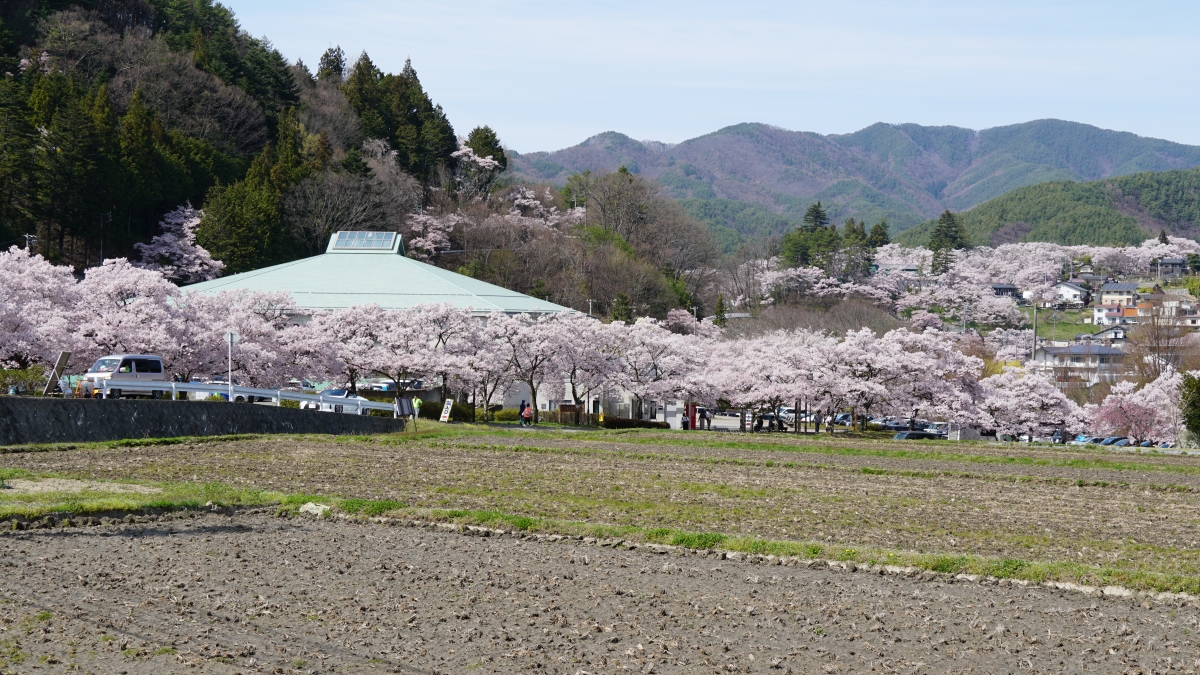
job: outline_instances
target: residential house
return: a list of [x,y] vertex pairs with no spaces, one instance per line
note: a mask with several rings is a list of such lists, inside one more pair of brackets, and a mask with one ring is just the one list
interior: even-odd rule
[[1019,297],[1019,290],[1017,286],[1012,284],[996,283],[991,285],[993,292],[998,296],[1012,297],[1015,298]]
[[1086,287],[1069,282],[1060,282],[1053,287],[1058,302],[1063,304],[1080,306],[1085,305],[1090,301],[1091,293]]
[[1084,344],[1061,347],[1047,346],[1037,348],[1030,366],[1035,370],[1040,371],[1061,384],[1078,383],[1089,386],[1102,382],[1115,382],[1124,371],[1124,352],[1115,348],[1099,344]]
[[1122,306],[1115,304],[1098,304],[1093,307],[1093,324],[1098,326],[1117,325],[1121,323],[1122,314]]
[[1119,305],[1128,307],[1132,307],[1136,304],[1138,284],[1134,283],[1105,283],[1100,290],[1100,304],[1105,305]]
[[1095,333],[1087,334],[1079,334],[1075,336],[1075,342],[1079,344],[1089,343],[1100,344],[1117,348],[1123,347],[1127,342],[1126,334],[1127,332],[1127,326],[1113,325]]
[[1186,258],[1160,258],[1156,266],[1156,271],[1160,277],[1178,277],[1186,275],[1188,267]]

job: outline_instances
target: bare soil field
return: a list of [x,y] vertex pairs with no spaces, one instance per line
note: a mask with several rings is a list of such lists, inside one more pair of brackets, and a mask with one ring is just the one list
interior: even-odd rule
[[1200,661],[1196,643],[1200,612],[1196,607],[1000,583],[947,582],[947,574],[927,579],[728,559],[716,552],[629,550],[571,537],[541,537],[519,532],[478,536],[362,520],[278,516],[274,507],[228,515],[178,512],[118,525],[9,531],[0,535],[0,652],[4,672],[159,673],[433,673],[510,672],[583,673],[1141,673],[1194,672]]
[[958,555],[988,559],[1006,569],[1040,563],[1054,578],[1200,592],[1200,510],[1200,456],[1146,455],[1097,450],[945,443],[912,443],[713,433],[581,433],[457,429],[440,435],[344,439],[284,437],[137,447],[100,447],[0,455],[0,465],[84,480],[211,482],[289,493],[393,501],[412,510],[482,511],[598,526],[679,530],[774,542],[800,542],[809,556],[877,562],[906,553],[945,558],[934,568],[952,572]]
[[[1200,586],[1200,456],[1129,453],[1097,449],[714,433],[602,432],[425,425],[421,433],[361,438],[294,436],[146,441],[0,450],[0,672],[517,672],[905,672],[1195,672],[1200,666],[1196,643]],[[1048,588],[1045,581],[1124,586],[1135,593],[1122,598]],[[504,536],[481,537],[395,525],[412,521],[503,530]],[[878,573],[885,565],[924,569],[923,579]],[[324,520],[297,513],[309,500],[332,507]],[[127,513],[141,514],[130,524],[77,527]],[[665,555],[649,549],[673,543]]]

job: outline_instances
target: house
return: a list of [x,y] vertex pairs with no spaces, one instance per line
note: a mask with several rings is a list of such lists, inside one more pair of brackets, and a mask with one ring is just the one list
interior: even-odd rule
[[1098,326],[1117,325],[1121,323],[1122,309],[1121,305],[1111,304],[1100,304],[1093,307],[1093,324]]
[[1015,298],[1019,297],[1019,290],[1017,286],[1012,284],[997,283],[991,285],[993,292],[998,296],[1012,297]]
[[1089,290],[1082,286],[1069,282],[1060,282],[1053,287],[1057,301],[1064,304],[1081,306],[1087,304],[1090,300],[1091,294]]
[[1089,264],[1083,264],[1075,267],[1074,272],[1077,275],[1095,275],[1095,269],[1093,265]]
[[1096,333],[1088,334],[1079,334],[1074,337],[1077,344],[1093,343],[1097,343],[1119,348],[1126,344],[1126,340],[1127,327],[1119,325],[1114,325],[1106,328]]
[[1156,266],[1156,271],[1160,277],[1177,277],[1186,275],[1188,267],[1186,258],[1160,258]]
[[1138,286],[1136,283],[1105,283],[1100,290],[1100,303],[1103,305],[1111,305],[1134,306],[1136,302]]
[[1032,369],[1042,372],[1061,384],[1072,383],[1079,383],[1089,386],[1102,382],[1115,382],[1125,370],[1124,361],[1125,354],[1120,350],[1106,345],[1086,343],[1061,347],[1047,346],[1036,348],[1031,365]]

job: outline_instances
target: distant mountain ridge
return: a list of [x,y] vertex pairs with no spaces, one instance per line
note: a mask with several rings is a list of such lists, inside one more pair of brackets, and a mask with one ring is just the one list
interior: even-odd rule
[[727,250],[742,240],[787,230],[813,201],[820,200],[837,220],[853,217],[872,223],[886,216],[894,234],[936,217],[943,209],[962,211],[1021,187],[1051,181],[1088,181],[1142,172],[1200,167],[1200,148],[1062,120],[1041,120],[978,131],[957,127],[878,123],[851,134],[831,135],[791,131],[763,124],[739,124],[674,145],[637,141],[617,132],[600,133],[573,147],[553,152],[514,153],[509,166],[515,179],[560,184],[576,171],[612,171],[623,165],[659,182],[693,214],[709,225]]
[[[979,245],[996,245],[1020,241],[1042,241],[1073,245],[1134,245],[1165,230],[1169,234],[1193,238],[1200,236],[1200,168],[1195,169],[1139,173],[1087,182],[1055,181],[1022,187],[979,205],[959,215],[973,243]],[[896,243],[911,245],[927,245],[935,222],[929,221],[899,233]]]

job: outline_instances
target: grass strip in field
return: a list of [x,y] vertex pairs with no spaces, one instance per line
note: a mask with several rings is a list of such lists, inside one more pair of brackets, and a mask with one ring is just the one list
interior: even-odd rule
[[[851,561],[858,563],[896,565],[940,572],[977,574],[1039,582],[1050,580],[1095,585],[1120,585],[1136,589],[1200,594],[1200,578],[1150,570],[1095,566],[1064,561],[1031,561],[968,555],[929,554],[872,547],[854,547],[831,543],[779,540],[732,536],[718,532],[697,532],[664,526],[613,525],[539,517],[495,511],[409,508],[399,501],[333,497],[309,494],[292,494],[233,487],[219,483],[111,483],[111,488],[7,494],[0,490],[0,517],[31,519],[51,514],[82,515],[105,512],[193,509],[207,505],[245,507],[274,505],[294,514],[302,504],[312,501],[329,505],[351,516],[392,516],[428,519],[522,531],[674,545],[693,549],[710,549],[756,554]],[[9,468],[0,475],[5,480],[44,480],[58,477]],[[120,491],[131,484],[160,490],[152,494],[128,493]]]
[[[1172,472],[1200,476],[1200,465],[1154,464],[1121,460],[1101,459],[1061,459],[1012,455],[993,455],[931,450],[900,450],[790,444],[778,442],[724,442],[686,439],[640,438],[634,436],[620,439],[615,442],[634,444],[683,446],[713,449],[807,453],[832,456],[866,457],[1006,465],[1042,466],[1058,468],[1097,469],[1120,471]],[[946,441],[907,441],[906,444],[916,444],[932,446]],[[613,438],[589,437],[577,439],[614,442]],[[1037,446],[1038,451],[1045,450]]]

